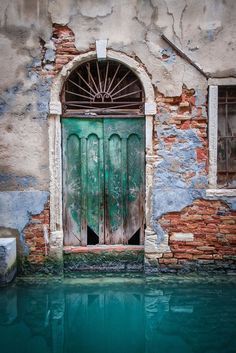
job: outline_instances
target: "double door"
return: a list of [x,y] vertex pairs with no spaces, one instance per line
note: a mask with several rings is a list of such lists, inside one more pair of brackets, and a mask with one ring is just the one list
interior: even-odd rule
[[144,132],[144,118],[107,118],[101,119],[91,118],[63,118],[62,122],[63,144],[63,207],[64,245],[83,246],[97,244],[143,244],[144,222]]

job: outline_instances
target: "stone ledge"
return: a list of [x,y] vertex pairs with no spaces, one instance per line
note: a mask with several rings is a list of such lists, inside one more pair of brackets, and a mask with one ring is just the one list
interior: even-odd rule
[[141,245],[89,245],[87,246],[64,246],[63,250],[65,254],[69,254],[74,253],[72,254],[79,253],[91,253],[110,252],[115,252],[134,251],[143,251],[145,246]]
[[206,192],[206,196],[211,197],[218,197],[222,196],[229,197],[236,197],[236,189],[207,189]]

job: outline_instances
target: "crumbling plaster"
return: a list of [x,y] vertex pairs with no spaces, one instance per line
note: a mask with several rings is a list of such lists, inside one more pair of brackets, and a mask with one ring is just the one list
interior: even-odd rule
[[0,229],[3,228],[14,230],[17,230],[20,238],[21,247],[21,253],[27,256],[28,248],[24,244],[24,238],[23,231],[26,225],[29,223],[31,215],[35,215],[39,214],[43,211],[44,207],[48,200],[49,194],[48,192],[35,191],[29,192],[11,191],[13,192],[0,192]]
[[[52,82],[50,78],[45,78],[54,65],[54,47],[51,40],[53,23],[66,25],[75,33],[75,46],[81,54],[95,48],[95,41],[99,39],[108,39],[108,49],[122,53],[140,63],[147,72],[156,91],[166,96],[181,96],[183,85],[195,90],[200,106],[202,97],[206,97],[207,81],[205,77],[176,53],[161,37],[162,33],[193,60],[211,77],[236,77],[236,71],[233,57],[236,44],[235,20],[236,4],[235,0],[117,0],[20,0],[16,1],[6,0],[0,3],[0,33],[1,49],[0,126],[1,131],[0,166],[0,191],[11,191],[6,195],[2,193],[1,206],[7,204],[4,214],[15,214],[15,202],[23,208],[19,216],[27,223],[26,215],[41,210],[49,188],[49,175],[53,176],[54,170],[49,171],[48,143],[48,121],[50,93]],[[205,197],[205,190],[207,183],[206,176],[202,176],[202,189],[193,186],[179,185],[169,188],[165,187],[176,180],[168,180],[168,185],[164,185],[168,171],[168,155],[163,155],[163,161],[154,166],[154,207],[153,220],[157,220],[164,213],[179,210],[188,205],[196,198]],[[166,245],[166,236],[156,222],[155,231],[161,236],[156,240]],[[18,193],[13,190],[22,190],[32,202],[27,201],[21,202]],[[53,231],[56,239],[61,220],[61,214],[54,224]],[[6,220],[2,219],[0,225],[21,230],[21,225],[5,225]],[[37,190],[41,204],[35,210],[34,201]],[[234,202],[231,198],[226,200],[234,207]],[[156,236],[150,233],[150,238]],[[165,118],[159,115],[160,120]],[[159,134],[163,133],[160,127]]]
[[[26,184],[30,188],[49,189],[49,176],[45,166],[48,166],[47,153],[48,145],[46,136],[50,81],[41,77],[40,70],[48,71],[53,65],[53,46],[51,41],[52,23],[67,24],[75,33],[75,45],[80,52],[86,51],[93,47],[96,39],[108,39],[108,48],[122,52],[142,62],[156,87],[166,96],[177,96],[181,94],[183,84],[194,89],[205,90],[207,86],[206,79],[177,54],[159,37],[162,32],[212,76],[235,75],[232,58],[235,43],[234,18],[236,1],[204,0],[199,1],[185,0],[130,0],[103,0],[96,1],[78,0],[34,0],[29,2],[25,0],[12,1],[8,0],[0,3],[0,36],[2,49],[0,114],[2,131],[7,131],[2,141],[1,163],[3,187],[10,190],[15,186],[15,176],[22,177],[26,174],[33,182]],[[28,167],[22,160],[25,151]],[[26,140],[25,130],[31,131]],[[10,183],[4,182],[11,174]],[[21,152],[16,160],[16,150]]]

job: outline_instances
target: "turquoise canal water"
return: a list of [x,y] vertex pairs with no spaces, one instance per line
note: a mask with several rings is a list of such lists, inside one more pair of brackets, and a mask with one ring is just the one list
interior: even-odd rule
[[40,279],[36,282],[19,280],[9,287],[0,289],[0,353],[64,353],[186,353],[236,353],[236,278],[186,278],[175,277],[145,278],[140,276],[128,277],[108,276],[85,276],[81,278],[70,278],[60,281]]

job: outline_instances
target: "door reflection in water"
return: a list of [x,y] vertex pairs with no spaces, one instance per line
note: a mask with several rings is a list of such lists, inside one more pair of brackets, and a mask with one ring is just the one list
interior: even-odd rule
[[201,352],[227,353],[236,351],[236,330],[235,326],[236,308],[236,289],[234,281],[219,280],[209,282],[205,280],[200,282],[174,280],[148,281],[142,278],[127,279],[109,278],[108,280],[100,279],[79,281],[75,280],[67,280],[62,283],[40,284],[19,284],[0,289],[0,331],[1,353],[39,353],[64,353],[107,353],[164,353],[168,352],[195,353]]

